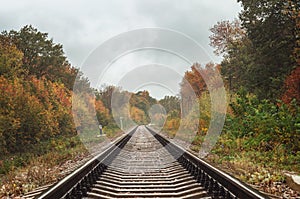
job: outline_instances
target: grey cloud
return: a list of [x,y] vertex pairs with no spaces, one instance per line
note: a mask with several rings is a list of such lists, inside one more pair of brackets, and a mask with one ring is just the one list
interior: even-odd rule
[[[67,56],[71,63],[76,66],[80,66],[94,49],[95,49],[102,43],[114,36],[126,31],[147,27],[159,27],[172,29],[189,35],[202,45],[213,59],[218,62],[220,58],[213,55],[212,49],[208,44],[209,29],[218,21],[226,19],[232,19],[236,17],[240,7],[235,0],[164,0],[155,1],[151,0],[88,0],[74,0],[76,1],[66,0],[61,1],[55,0],[50,1],[42,0],[30,0],[22,1],[12,0],[4,2],[0,8],[0,31],[5,30],[18,29],[27,24],[31,24],[38,28],[41,32],[48,32],[50,37],[56,42],[62,43]],[[182,48],[188,48],[183,45]]]

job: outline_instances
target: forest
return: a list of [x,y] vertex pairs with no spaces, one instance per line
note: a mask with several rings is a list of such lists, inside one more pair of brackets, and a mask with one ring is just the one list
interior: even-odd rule
[[[290,0],[284,1],[261,1],[257,0],[251,1],[239,0],[243,8],[238,19],[231,21],[221,21],[211,27],[210,45],[214,48],[217,55],[223,56],[222,62],[217,65],[209,64],[202,66],[195,64],[187,71],[181,84],[181,95],[189,91],[189,84],[197,96],[201,114],[196,136],[190,148],[195,151],[199,150],[209,127],[211,111],[209,107],[210,101],[209,93],[202,74],[206,74],[213,68],[220,71],[227,91],[228,106],[226,118],[223,130],[217,144],[206,158],[217,165],[223,165],[222,168],[263,191],[269,193],[273,196],[283,194],[283,189],[276,186],[276,182],[286,182],[284,172],[289,171],[300,172],[300,105],[300,39],[299,41],[300,19],[299,2]],[[171,138],[179,126],[180,120],[169,111],[168,116],[164,129]],[[183,119],[183,128],[190,126]],[[188,101],[183,99],[182,106],[187,106]],[[202,69],[207,72],[199,73]]]
[[[221,63],[207,63],[204,67],[197,63],[193,64],[185,74],[180,86],[180,95],[176,96],[166,96],[162,99],[154,99],[147,90],[133,93],[111,85],[98,89],[91,88],[88,79],[84,78],[79,70],[68,62],[61,44],[56,44],[47,34],[41,32],[31,25],[27,25],[19,30],[3,31],[0,35],[0,152],[0,197],[20,195],[39,186],[53,182],[58,179],[49,170],[65,161],[75,159],[88,153],[77,134],[78,126],[73,122],[72,105],[73,83],[78,76],[81,82],[95,94],[91,98],[95,105],[97,119],[104,127],[107,137],[111,139],[120,135],[121,130],[114,119],[111,100],[113,93],[129,97],[130,118],[137,124],[149,124],[151,119],[148,113],[150,108],[157,103],[164,107],[165,113],[154,117],[162,127],[162,132],[171,139],[175,137],[191,142],[190,150],[198,152],[208,130],[211,118],[211,98],[207,83],[204,81],[203,74],[208,76],[217,70],[222,76],[227,94],[228,105],[224,127],[217,143],[206,159],[246,182],[263,191],[275,195],[281,192],[275,187],[276,182],[285,182],[284,171],[300,173],[300,38],[300,19],[299,2],[295,0],[282,1],[278,0],[265,1],[257,0],[237,0],[243,7],[238,19],[231,21],[221,21],[211,27],[210,45],[215,49],[215,54],[223,57]],[[192,114],[197,110],[190,104],[190,100],[196,102],[200,112],[200,118],[195,118]],[[190,96],[189,92],[196,93],[195,99],[186,99],[182,96]],[[187,136],[192,132],[196,132],[194,137]],[[182,119],[182,114],[191,116]],[[189,107],[182,111],[181,107]],[[176,134],[180,128],[180,136]],[[87,111],[84,106],[81,111]]]

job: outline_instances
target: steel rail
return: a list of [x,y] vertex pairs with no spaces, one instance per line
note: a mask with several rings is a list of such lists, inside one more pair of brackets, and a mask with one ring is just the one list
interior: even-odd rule
[[[138,127],[134,127],[133,129],[110,144],[107,149],[98,155],[93,158],[78,169],[60,181],[36,198],[43,199],[50,199],[67,198],[71,195],[84,195],[83,191],[88,191],[89,187],[94,180],[95,176],[101,175],[101,174],[106,168],[107,163],[109,163],[111,156],[113,152],[118,153],[120,149],[125,145],[137,128]],[[104,165],[104,161],[106,161]]]
[[[187,171],[195,181],[202,185],[211,198],[234,199],[240,198],[241,199],[258,199],[269,198],[228,174],[218,169],[179,146],[165,138],[154,130],[147,126],[145,130],[149,131],[160,144],[165,148],[167,153],[169,153],[179,162],[178,165],[182,165],[182,169]],[[131,138],[137,127],[136,127],[115,141],[104,151],[89,161],[81,167],[62,180],[38,197],[41,199],[52,199],[63,198],[70,199],[86,197],[91,190],[91,187],[96,183],[100,176],[104,173],[102,178],[105,178],[105,172],[114,159],[116,158],[123,148]],[[126,153],[125,149],[122,153]],[[116,194],[118,195],[118,197],[123,195]]]
[[[230,175],[216,168],[188,151],[177,145],[171,142],[163,136],[157,133],[152,129],[147,126],[146,128],[151,132],[156,139],[160,141],[162,145],[166,147],[172,155],[173,154],[178,160],[198,181],[205,186],[214,197],[232,198],[251,199],[264,199],[269,198],[262,194],[248,185],[242,182]],[[178,154],[181,156],[178,159]]]

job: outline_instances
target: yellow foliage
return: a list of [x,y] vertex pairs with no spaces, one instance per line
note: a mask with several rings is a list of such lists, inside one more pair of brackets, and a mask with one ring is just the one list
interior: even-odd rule
[[136,107],[131,107],[130,110],[130,116],[132,120],[139,124],[144,123],[146,119],[146,117],[144,111],[143,111],[140,109]]

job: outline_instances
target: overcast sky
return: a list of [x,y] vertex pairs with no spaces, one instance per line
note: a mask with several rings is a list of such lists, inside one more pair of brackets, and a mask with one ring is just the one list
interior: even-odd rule
[[[213,50],[209,45],[210,28],[220,20],[232,20],[237,17],[241,9],[240,5],[234,0],[83,0],[79,1],[71,0],[26,0],[22,1],[10,0],[1,3],[0,12],[0,31],[13,29],[18,30],[25,25],[31,24],[40,31],[49,33],[49,35],[55,42],[63,44],[64,50],[70,62],[77,67],[81,67],[92,51],[104,42],[113,37],[124,32],[147,27],[156,27],[174,30],[185,34],[193,39],[203,47],[213,62],[220,62],[221,58],[214,55]],[[130,72],[132,77],[132,71],[142,65],[144,66],[153,63],[165,65],[178,65],[176,71],[176,78],[183,74],[189,67],[188,63],[173,56],[166,56],[161,52],[157,53],[149,52],[137,52],[121,58],[113,63],[102,80],[109,84],[117,84],[124,81],[124,77]],[[178,89],[171,92],[167,85],[160,87],[148,85],[145,81],[145,88],[152,90],[151,94],[155,97],[160,98],[167,94],[176,94]],[[136,85],[136,90],[144,89]],[[139,57],[139,62],[135,59]],[[178,84],[181,81],[177,79]]]

